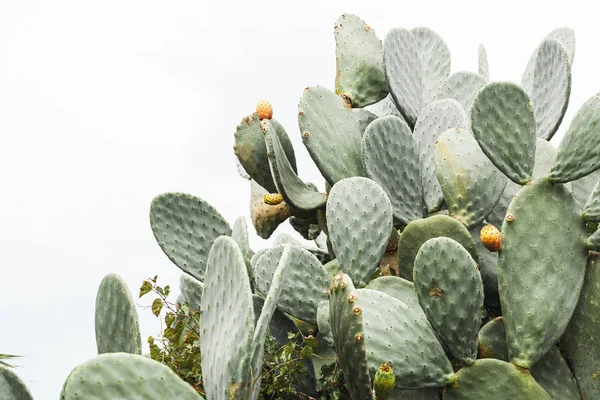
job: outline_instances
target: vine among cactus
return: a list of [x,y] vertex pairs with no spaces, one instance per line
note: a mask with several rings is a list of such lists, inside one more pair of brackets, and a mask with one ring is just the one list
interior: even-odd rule
[[[188,193],[165,193],[154,198],[150,208],[150,224],[160,248],[183,272],[178,300],[166,314],[165,347],[151,339],[151,358],[142,356],[139,326],[134,304],[125,283],[117,275],[108,275],[99,287],[96,311],[96,334],[99,356],[75,368],[64,384],[61,399],[252,399],[301,395],[308,398],[395,399],[600,399],[600,343],[600,270],[596,269],[600,248],[600,93],[580,106],[557,148],[551,143],[569,104],[576,37],[570,28],[558,28],[547,35],[531,55],[520,84],[491,81],[485,48],[480,46],[478,72],[451,72],[450,50],[441,37],[428,28],[392,29],[381,42],[372,28],[356,16],[343,14],[335,24],[336,60],[335,92],[320,86],[306,88],[298,104],[298,125],[303,144],[325,180],[325,192],[301,179],[291,140],[266,100],[238,124],[233,139],[240,175],[250,181],[250,218],[258,236],[267,239],[286,221],[312,246],[305,246],[289,235],[279,234],[272,249],[251,250],[246,222],[242,216],[231,227],[212,205]],[[21,381],[9,369],[1,368],[0,388],[16,399],[31,398]],[[176,342],[200,361],[184,372],[175,368],[176,348],[166,351]],[[154,290],[159,296],[151,311],[160,316],[170,289],[146,281],[140,295]],[[295,365],[288,392],[283,392],[268,371]],[[281,356],[295,362],[277,363]],[[196,320],[194,330],[185,324]]]

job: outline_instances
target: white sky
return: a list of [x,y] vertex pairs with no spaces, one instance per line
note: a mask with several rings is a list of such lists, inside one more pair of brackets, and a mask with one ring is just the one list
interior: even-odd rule
[[[372,26],[382,40],[389,28],[427,26],[441,34],[452,49],[453,71],[477,69],[477,45],[486,44],[492,80],[519,81],[529,57],[540,40],[555,27],[568,26],[575,29],[577,41],[571,101],[565,121],[569,121],[582,103],[600,90],[598,49],[600,1],[538,1],[357,1],[245,2],[161,1],[41,1],[7,0],[0,2],[0,243],[1,254],[0,352],[23,354],[18,371],[38,400],[56,399],[66,376],[75,366],[96,354],[94,331],[94,307],[97,285],[107,272],[122,274],[135,294],[144,278],[158,274],[160,283],[176,287],[180,273],[156,245],[148,221],[149,204],[155,195],[167,191],[189,192],[210,201],[231,223],[240,215],[248,216],[249,183],[237,176],[232,148],[234,128],[262,97],[271,100],[276,116],[288,130],[296,149],[301,177],[324,186],[301,143],[296,121],[297,103],[305,86],[322,85],[333,89],[335,67],[333,26],[340,13],[355,13]],[[158,333],[160,326],[149,310],[139,310],[143,340]],[[252,242],[255,251],[267,245],[256,236]]]

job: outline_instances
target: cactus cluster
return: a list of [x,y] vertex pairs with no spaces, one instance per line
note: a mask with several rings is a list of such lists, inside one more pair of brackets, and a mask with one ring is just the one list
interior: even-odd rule
[[[549,142],[559,127],[569,102],[576,39],[571,28],[558,28],[546,36],[531,56],[520,84],[490,81],[485,48],[480,45],[478,72],[451,72],[450,50],[441,37],[429,28],[392,29],[382,42],[371,27],[354,15],[343,14],[335,25],[337,71],[334,92],[324,87],[306,87],[298,106],[298,125],[303,144],[324,178],[325,192],[299,178],[293,146],[285,128],[273,117],[273,108],[265,100],[237,126],[233,140],[240,175],[251,182],[250,218],[258,236],[267,239],[286,219],[301,236],[316,243],[309,247],[282,233],[273,248],[251,251],[245,219],[238,219],[232,229],[215,208],[191,194],[168,193],[157,196],[150,205],[150,225],[162,250],[184,273],[179,300],[201,310],[200,342],[205,393],[208,399],[257,399],[265,336],[285,337],[281,330],[291,326],[318,341],[307,381],[314,382],[322,354],[333,354],[342,370],[352,400],[385,399],[600,399],[600,347],[597,338],[600,327],[600,271],[598,267],[600,241],[600,93],[582,104],[557,148]],[[134,306],[122,279],[109,274],[99,287],[96,315],[96,331],[99,356],[75,368],[64,384],[61,399],[196,399],[202,397],[166,367],[140,355],[139,326]],[[0,389],[10,399],[27,397],[20,381],[4,369]]]

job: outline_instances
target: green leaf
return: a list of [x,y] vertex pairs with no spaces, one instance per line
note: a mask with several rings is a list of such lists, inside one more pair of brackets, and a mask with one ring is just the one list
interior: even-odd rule
[[140,298],[151,291],[152,289],[152,284],[148,281],[144,281],[140,289],[139,295],[139,299]]
[[151,308],[154,315],[157,316],[159,315],[163,307],[163,303],[161,299],[158,298],[153,301]]

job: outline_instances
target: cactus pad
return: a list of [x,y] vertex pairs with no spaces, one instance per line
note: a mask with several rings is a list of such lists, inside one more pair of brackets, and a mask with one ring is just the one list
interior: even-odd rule
[[[500,297],[509,348],[510,362],[524,368],[529,368],[549,350],[564,332],[575,307],[583,281],[587,255],[585,247],[586,227],[578,207],[570,192],[562,185],[554,185],[545,178],[539,178],[531,184],[524,186],[517,194],[510,205],[502,228],[503,246],[499,253],[498,274]],[[557,236],[556,232],[564,233]]]
[[536,120],[534,114],[534,110],[528,95],[518,86],[509,82],[494,82],[487,85],[478,92],[474,100],[470,115],[472,132],[483,151],[500,171],[517,184],[523,184],[531,180],[534,166],[536,142]]
[[555,162],[550,171],[550,181],[557,183],[563,183],[575,180],[591,173],[600,168],[600,93],[594,96],[585,103],[579,110],[573,119],[559,146],[558,153]]
[[440,35],[428,28],[424,27],[420,27],[409,30],[416,42],[421,61],[422,77],[422,106],[428,104],[434,100],[438,89],[443,81],[449,76],[451,68],[451,56],[450,51],[446,43]]
[[179,284],[180,294],[177,299],[177,303],[183,304],[188,303],[191,309],[197,311],[201,311],[201,302],[204,289],[204,285],[202,282],[198,281],[186,274],[182,274],[180,278]]
[[483,44],[480,44],[478,50],[478,74],[482,76],[487,80],[489,80],[489,66],[486,49],[485,48]]
[[480,75],[472,72],[462,71],[450,75],[441,85],[438,90],[437,98],[438,100],[447,99],[454,99],[462,106],[466,113],[470,113],[471,106],[476,93],[487,83],[487,79]]
[[464,247],[452,239],[444,237],[429,239],[420,249],[415,260],[413,276],[416,291],[421,305],[431,324],[454,358],[468,365],[472,364],[477,356],[477,334],[483,315],[483,283],[476,263]]
[[[328,198],[326,212],[329,237],[335,253],[343,271],[351,277],[357,287],[364,287],[377,268],[382,256],[386,249],[392,228],[392,208],[388,196],[378,184],[368,178],[356,177],[342,180],[332,187]],[[366,234],[369,238],[368,242],[364,240]]]
[[360,108],[374,103],[385,97],[389,93],[383,67],[383,48],[381,40],[377,37],[373,29],[368,26],[364,21],[354,15],[344,14],[337,20],[334,31],[336,42],[336,59],[337,65],[336,70],[335,93],[351,97],[352,101],[352,107]]
[[461,106],[456,100],[450,99],[443,99],[431,103],[424,107],[419,115],[414,128],[413,136],[418,145],[420,165],[422,180],[424,200],[429,211],[432,212],[439,210],[444,202],[443,194],[435,172],[434,145],[440,134],[448,129],[460,127],[464,128],[469,126],[469,121],[465,112]]
[[101,282],[96,296],[95,327],[98,354],[121,352],[135,354],[141,354],[141,341],[138,316],[135,305],[125,281],[119,276],[115,274],[107,274]]
[[423,218],[425,213],[418,148],[408,125],[400,119],[394,116],[379,117],[369,125],[362,139],[362,155],[364,170],[367,176],[379,184],[389,197],[395,219],[404,225],[414,220]]
[[372,112],[362,108],[360,109],[352,109],[354,120],[359,132],[362,137],[368,125],[373,121],[379,117]]
[[360,144],[361,137],[354,120],[353,114],[334,93],[322,87],[312,87],[305,90],[298,106],[298,120],[303,142],[313,160],[326,180],[332,185],[344,178],[363,175]]
[[166,193],[155,197],[152,202],[150,210],[150,222],[155,237],[160,247],[170,260],[185,272],[202,281],[204,277],[208,253],[215,239],[221,235],[231,235],[231,229],[225,219],[210,204],[199,198],[185,193]]
[[25,384],[10,368],[0,365],[0,398],[4,400],[33,400],[33,397]]
[[583,215],[585,220],[589,222],[600,222],[600,180],[599,180],[585,204],[583,211]]
[[196,400],[204,399],[188,383],[182,380],[167,366],[143,356],[124,353],[114,353],[112,354],[104,354],[89,360],[75,368],[66,380],[61,396],[61,400],[112,400],[117,399],[140,400],[163,400],[167,399]]
[[469,129],[456,128],[448,130],[441,134],[435,144],[435,156],[436,172],[451,217],[463,223],[468,229],[472,229],[484,220],[491,212],[502,194],[507,182],[506,178],[491,162],[481,149]]

